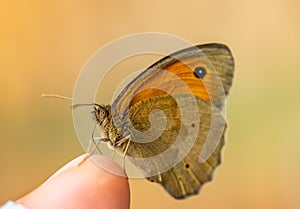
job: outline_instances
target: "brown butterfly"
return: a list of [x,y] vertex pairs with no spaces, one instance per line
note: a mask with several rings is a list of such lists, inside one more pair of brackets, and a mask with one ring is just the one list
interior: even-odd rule
[[181,199],[198,193],[203,184],[211,180],[214,169],[220,164],[221,150],[224,143],[224,134],[226,127],[224,111],[225,100],[232,83],[234,64],[233,57],[228,47],[222,44],[206,44],[192,47],[176,52],[160,60],[148,68],[135,78],[120,94],[112,105],[95,105],[94,110],[95,118],[104,135],[103,141],[108,142],[112,147],[121,152],[142,172],[149,181],[160,183],[175,199]]

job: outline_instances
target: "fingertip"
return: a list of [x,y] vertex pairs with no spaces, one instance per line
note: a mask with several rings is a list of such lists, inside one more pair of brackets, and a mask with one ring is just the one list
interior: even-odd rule
[[[113,161],[103,156],[93,156],[92,159],[88,158],[83,162],[76,165],[73,161],[65,166],[45,183],[29,194],[19,200],[19,202],[31,209],[37,208],[80,208],[84,209],[95,208],[129,208],[130,202],[130,195],[129,184],[127,178],[116,174],[122,174],[122,169]],[[105,168],[111,168],[111,172]],[[80,159],[84,159],[84,157],[79,157]],[[95,162],[96,158],[97,165]]]

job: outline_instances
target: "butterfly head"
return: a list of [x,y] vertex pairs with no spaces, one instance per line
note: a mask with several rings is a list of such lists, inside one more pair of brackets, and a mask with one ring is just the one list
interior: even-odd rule
[[109,119],[110,113],[110,107],[108,106],[102,106],[98,104],[95,104],[94,107],[94,111],[92,113],[94,117],[94,118],[99,125],[101,126],[105,126],[107,123]]

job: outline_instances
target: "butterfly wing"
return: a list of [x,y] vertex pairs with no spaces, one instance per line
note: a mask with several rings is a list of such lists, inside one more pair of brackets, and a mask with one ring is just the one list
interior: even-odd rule
[[[144,136],[132,135],[132,141],[128,149],[127,154],[132,163],[136,165],[149,181],[160,183],[174,198],[180,199],[198,193],[200,187],[212,178],[212,174],[216,166],[220,163],[221,149],[224,143],[225,119],[218,109],[213,107],[206,101],[202,99],[197,99],[197,103],[199,114],[200,124],[195,124],[192,120],[182,125],[181,118],[180,109],[173,97],[169,95],[161,95],[140,101],[131,108],[129,114],[134,128],[142,132],[147,131],[151,126],[155,126],[155,129],[159,129],[162,124],[158,122],[150,124],[148,117],[152,111],[159,109],[164,112],[167,121],[162,134],[153,141],[146,143],[141,143],[137,140]],[[209,157],[205,161],[201,162],[201,154],[208,140],[211,144],[218,143],[212,150]],[[197,135],[194,141],[189,139],[187,130],[192,127],[196,129]],[[182,98],[183,101],[190,101],[190,95],[183,94],[175,96]],[[194,109],[188,108],[187,113],[192,114],[196,114]],[[218,133],[220,137],[210,137],[212,127],[214,136]],[[214,125],[211,124],[214,120]]]
[[[148,68],[127,85],[114,102],[112,108],[115,113],[119,113],[118,117],[122,117],[122,114],[127,112],[130,107],[141,100],[155,96],[167,94],[178,94],[191,93],[198,97],[210,102],[222,110],[224,106],[225,98],[229,91],[232,82],[234,67],[234,61],[230,50],[226,45],[220,44],[206,44],[192,47],[176,52],[160,60]],[[198,71],[202,69],[202,73]]]
[[[132,140],[126,154],[130,159],[145,175],[149,180],[160,183],[174,198],[182,198],[197,193],[200,187],[206,182],[210,180],[214,169],[220,162],[221,148],[224,142],[225,120],[223,114],[225,99],[229,91],[232,82],[234,63],[231,53],[227,46],[220,44],[206,44],[182,50],[162,59],[150,67],[132,81],[121,93],[112,105],[114,125],[124,135],[130,135]],[[176,98],[182,100],[183,106],[179,106]],[[185,111],[185,117],[184,122],[181,111]],[[156,122],[151,122],[151,113]],[[163,112],[162,116],[159,111],[153,114],[157,109]],[[153,140],[143,140],[149,137]],[[195,100],[190,100],[191,95]],[[203,155],[206,150],[210,151]],[[214,128],[211,132],[212,124]]]

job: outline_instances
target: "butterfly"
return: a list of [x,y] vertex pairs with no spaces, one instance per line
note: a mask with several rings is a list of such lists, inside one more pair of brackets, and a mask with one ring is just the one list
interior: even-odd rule
[[170,195],[177,199],[182,199],[198,193],[203,184],[211,180],[214,171],[221,161],[221,151],[223,147],[226,127],[225,104],[232,83],[234,68],[234,60],[231,52],[227,45],[213,43],[190,47],[166,56],[146,69],[129,83],[111,105],[95,105],[93,114],[96,121],[103,134],[101,141],[109,143],[114,149],[123,153],[143,174],[149,181],[161,184]]

